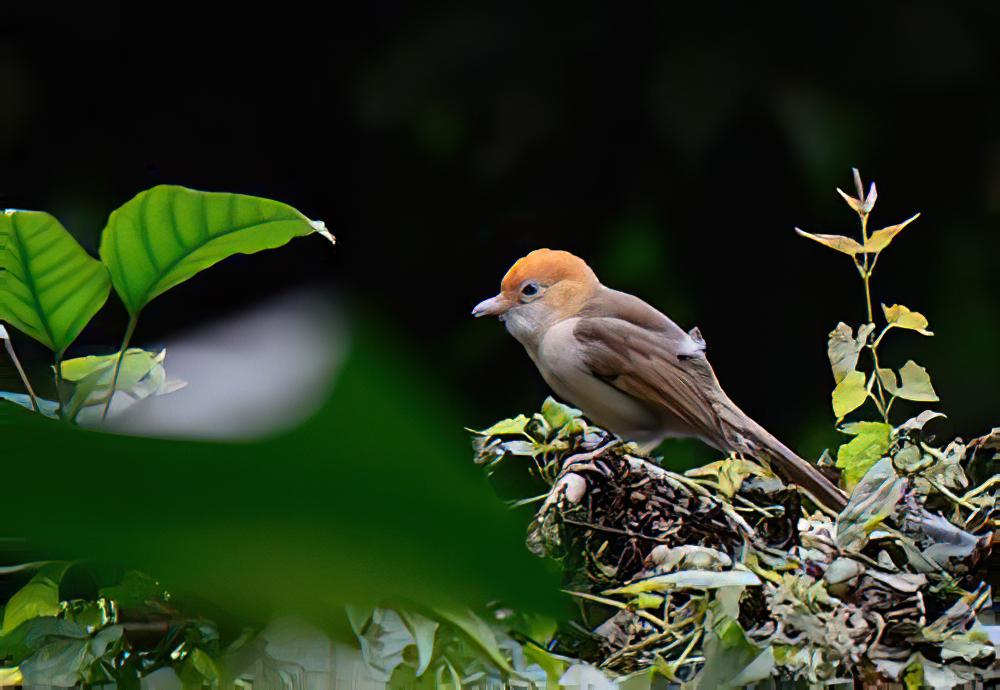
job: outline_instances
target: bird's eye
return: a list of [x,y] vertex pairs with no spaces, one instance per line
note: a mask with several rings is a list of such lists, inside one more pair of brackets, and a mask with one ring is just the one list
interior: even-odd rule
[[539,290],[538,285],[534,283],[528,283],[522,287],[521,291],[523,295],[528,297],[533,296],[537,294]]

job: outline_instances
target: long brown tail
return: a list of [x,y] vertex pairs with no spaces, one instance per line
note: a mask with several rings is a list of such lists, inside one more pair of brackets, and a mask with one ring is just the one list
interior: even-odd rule
[[814,466],[800,457],[743,412],[727,397],[723,396],[722,400],[716,401],[714,406],[724,450],[738,452],[769,463],[772,470],[787,483],[797,485],[816,502],[839,513],[847,503],[847,496]]

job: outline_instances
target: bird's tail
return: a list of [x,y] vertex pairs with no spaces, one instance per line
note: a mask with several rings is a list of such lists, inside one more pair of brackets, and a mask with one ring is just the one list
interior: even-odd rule
[[847,503],[847,496],[815,466],[800,457],[748,416],[727,397],[723,395],[721,400],[717,400],[714,404],[720,437],[719,441],[725,450],[738,452],[767,462],[775,473],[786,482],[797,485],[816,502],[829,509],[839,513]]

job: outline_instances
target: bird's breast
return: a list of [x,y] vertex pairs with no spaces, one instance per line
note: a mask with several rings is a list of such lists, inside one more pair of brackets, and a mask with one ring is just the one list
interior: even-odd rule
[[629,439],[644,445],[655,445],[667,435],[659,414],[648,405],[622,392],[593,374],[586,364],[584,347],[572,333],[578,319],[574,318],[563,321],[548,329],[535,352],[529,352],[547,383],[559,397],[580,409],[593,422]]

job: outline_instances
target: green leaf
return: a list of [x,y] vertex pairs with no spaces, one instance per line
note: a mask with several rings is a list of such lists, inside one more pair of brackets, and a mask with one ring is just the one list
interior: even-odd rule
[[112,213],[101,237],[100,254],[111,275],[112,284],[133,317],[155,297],[220,261],[237,253],[250,254],[284,245],[293,238],[318,232],[332,240],[322,223],[311,221],[291,206],[267,199],[234,194],[201,192],[177,186],[163,185],[142,192]]
[[852,489],[861,479],[864,475],[888,450],[892,426],[881,422],[859,422],[845,427],[845,431],[855,435],[855,438],[838,449],[836,466],[844,470],[843,477],[845,488]]
[[874,329],[874,324],[865,324],[859,327],[857,337],[855,338],[851,327],[842,322],[829,334],[828,347],[828,356],[836,383],[840,383],[856,367],[860,351],[864,347],[869,335]]
[[422,676],[432,661],[435,637],[439,626],[438,622],[412,611],[400,609],[398,613],[415,641],[418,653],[418,665],[416,671],[417,677]]
[[918,213],[899,224],[890,226],[873,232],[864,246],[865,253],[879,253],[887,247],[898,233],[902,231],[905,227],[918,218],[921,215]]
[[[73,392],[67,405],[67,417],[73,420],[84,406],[103,405],[111,391],[115,363],[118,355],[88,356],[64,360],[61,370],[64,379],[73,385]],[[186,385],[183,381],[167,379],[164,364],[166,349],[156,353],[136,348],[130,348],[125,352],[115,391],[116,396],[125,395],[134,401],[174,391]]]
[[100,596],[113,600],[120,608],[138,608],[144,606],[148,601],[165,600],[165,590],[154,578],[140,571],[131,570],[126,572],[121,582],[116,585],[105,587],[99,590]]
[[832,406],[835,414],[839,420],[862,405],[868,397],[868,392],[863,372],[857,371],[851,371],[839,382],[832,393]]
[[799,235],[815,241],[837,251],[853,256],[864,251],[863,246],[855,240],[846,236],[822,234],[814,234],[806,232],[798,228],[794,228]]
[[215,688],[222,674],[219,667],[209,654],[196,647],[187,656],[179,674],[185,688],[201,688],[206,684]]
[[44,616],[53,616],[59,613],[59,583],[71,563],[65,562],[54,562],[45,566],[25,585],[12,596],[5,607],[1,632],[6,635],[22,623],[34,618]]
[[560,429],[582,415],[581,411],[558,402],[551,397],[547,397],[542,405],[541,413],[552,429]]
[[490,663],[507,676],[520,676],[511,666],[501,649],[492,630],[483,620],[470,610],[456,611],[445,609],[436,610],[439,617],[456,627],[480,652]]
[[40,342],[60,356],[106,301],[110,288],[108,272],[102,264],[87,253],[57,219],[44,212],[6,210],[0,213],[0,318]]
[[905,306],[896,304],[889,308],[882,304],[882,308],[888,323],[890,327],[897,327],[916,331],[924,335],[929,336],[933,335],[932,331],[927,330],[928,325],[928,321],[925,316],[918,312],[912,311]]
[[521,414],[516,417],[499,421],[490,427],[483,430],[473,432],[487,437],[493,436],[525,434],[525,429],[530,420],[527,416]]

